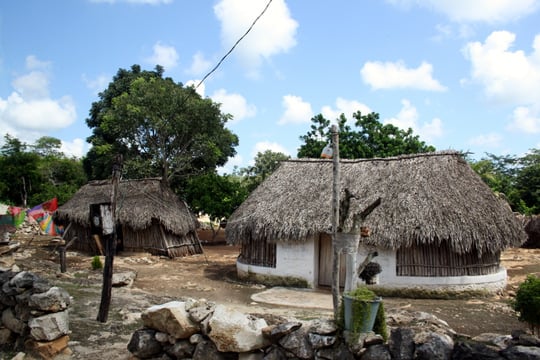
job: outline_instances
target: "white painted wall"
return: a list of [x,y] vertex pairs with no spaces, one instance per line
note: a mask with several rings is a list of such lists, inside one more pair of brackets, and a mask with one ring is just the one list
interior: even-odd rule
[[312,288],[316,287],[318,276],[318,267],[319,249],[318,242],[312,238],[303,243],[278,243],[276,246],[276,268],[263,267],[245,264],[237,261],[237,271],[239,275],[251,273],[284,277],[286,276],[305,279]]
[[[456,290],[472,290],[483,289],[493,291],[505,288],[507,277],[506,269],[501,267],[499,272],[494,274],[477,276],[428,277],[396,276],[396,251],[377,248],[378,256],[371,260],[381,265],[382,271],[378,276],[378,281],[377,285],[390,288],[414,288]],[[305,279],[312,288],[316,288],[318,283],[318,274],[319,244],[318,239],[313,238],[303,243],[278,243],[276,250],[276,268],[272,268],[250,265],[237,262],[237,271],[240,275],[244,274],[253,273],[270,276],[287,276]],[[361,263],[372,248],[360,247],[357,256],[357,264]],[[358,285],[363,284],[362,280],[358,278]]]

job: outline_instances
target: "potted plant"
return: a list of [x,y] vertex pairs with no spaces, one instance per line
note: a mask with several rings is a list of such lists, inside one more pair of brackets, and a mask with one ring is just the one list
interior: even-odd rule
[[343,311],[344,329],[356,333],[364,333],[372,331],[373,329],[381,301],[381,298],[377,296],[374,292],[365,286],[360,286],[354,290],[343,294]]

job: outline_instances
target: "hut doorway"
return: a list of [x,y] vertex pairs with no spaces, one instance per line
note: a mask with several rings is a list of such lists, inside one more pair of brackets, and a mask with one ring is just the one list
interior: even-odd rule
[[[332,261],[333,257],[332,244],[332,238],[330,234],[323,233],[319,235],[319,270],[318,285],[325,287],[332,287]],[[345,282],[346,270],[345,257],[342,253],[340,256],[340,271],[339,278],[341,287],[344,287]]]

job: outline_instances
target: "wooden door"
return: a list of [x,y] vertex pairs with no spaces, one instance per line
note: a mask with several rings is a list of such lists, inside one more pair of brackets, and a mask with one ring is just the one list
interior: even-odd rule
[[[332,286],[332,264],[333,258],[332,243],[332,239],[330,234],[320,234],[319,241],[319,275],[318,286]],[[345,257],[342,253],[340,256],[340,273],[339,278],[340,286],[344,288],[346,272],[345,261]]]

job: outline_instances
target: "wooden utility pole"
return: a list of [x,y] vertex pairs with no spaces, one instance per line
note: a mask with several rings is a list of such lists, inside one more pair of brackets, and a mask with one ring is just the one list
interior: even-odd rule
[[116,224],[116,207],[118,187],[118,183],[121,175],[123,163],[122,155],[117,155],[114,160],[112,172],[112,183],[110,216],[112,220],[112,234],[104,235],[106,244],[105,255],[106,255],[103,273],[103,283],[100,307],[97,318],[98,321],[103,322],[107,321],[110,304],[111,300],[112,286],[113,264],[114,256],[116,252],[116,243],[117,239]]
[[337,125],[332,125],[331,129],[332,141],[333,176],[332,209],[332,247],[333,251],[332,274],[332,295],[333,301],[334,319],[338,320],[340,297],[340,281],[339,277],[340,269],[340,259],[341,247],[337,245],[338,239],[338,233],[340,214],[339,210],[340,206],[340,168],[339,145],[339,135]]

